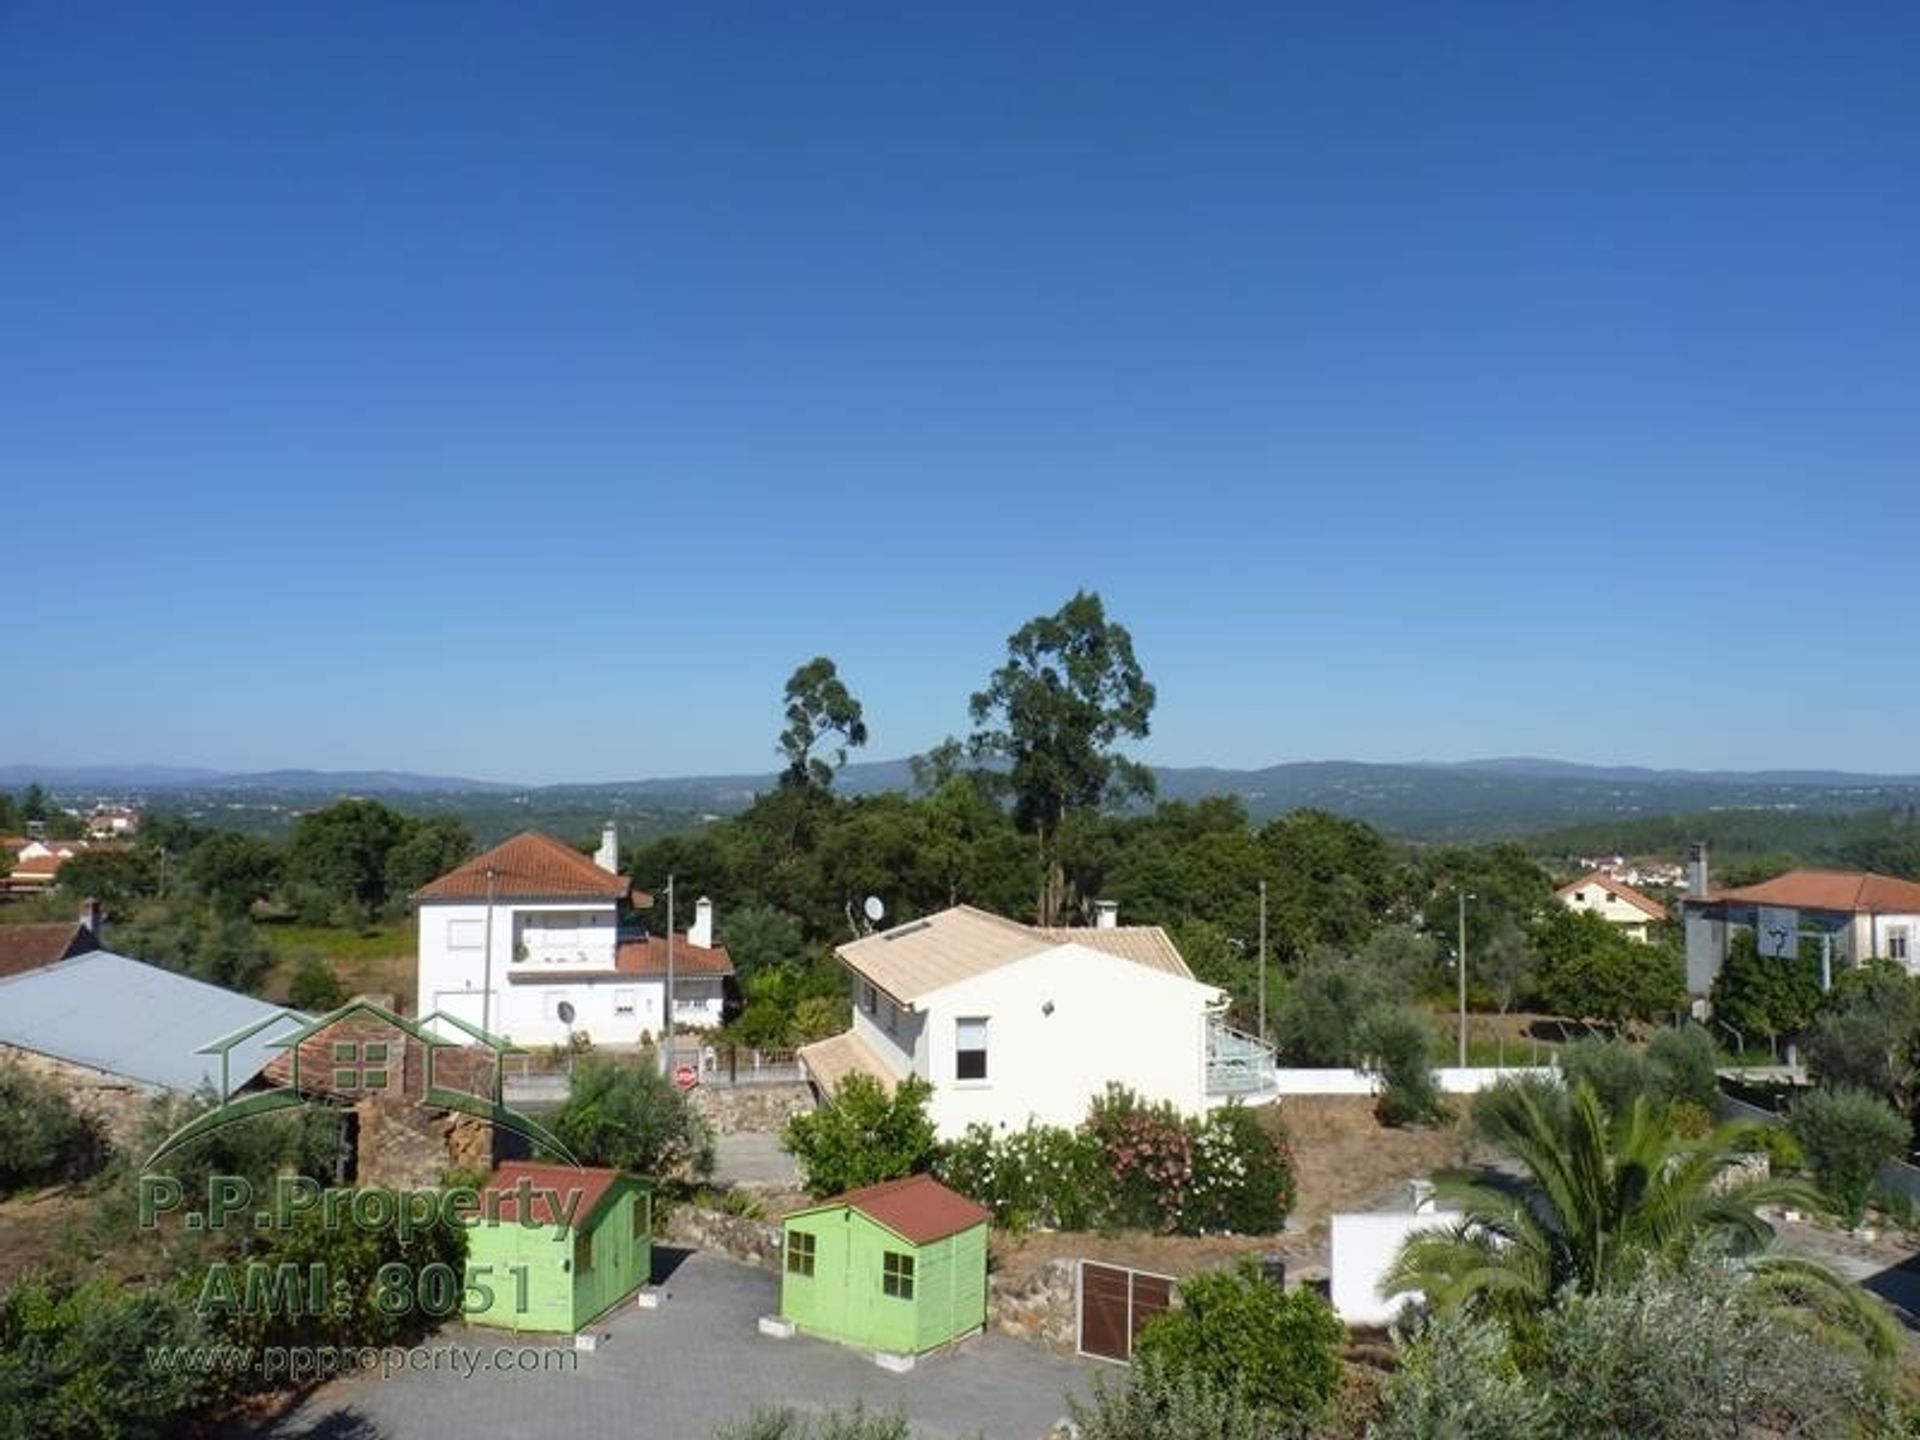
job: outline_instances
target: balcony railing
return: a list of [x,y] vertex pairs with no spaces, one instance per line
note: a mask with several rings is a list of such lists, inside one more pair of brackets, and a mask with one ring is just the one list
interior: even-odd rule
[[1245,1096],[1271,1092],[1276,1086],[1274,1051],[1255,1037],[1235,1030],[1218,1021],[1209,1020],[1206,1033],[1206,1093],[1210,1096]]

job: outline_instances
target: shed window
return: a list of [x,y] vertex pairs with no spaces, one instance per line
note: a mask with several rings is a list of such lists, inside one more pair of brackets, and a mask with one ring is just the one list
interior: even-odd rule
[[786,1239],[786,1271],[791,1274],[811,1278],[815,1272],[816,1238],[813,1234],[797,1230],[788,1232]]
[[883,1253],[883,1291],[887,1296],[909,1300],[913,1300],[914,1286],[914,1259],[911,1255],[889,1251]]
[[956,1021],[956,1079],[961,1080],[985,1080],[988,1076],[988,1022],[986,1018],[961,1018]]
[[573,1266],[575,1275],[584,1275],[590,1273],[593,1267],[591,1237],[588,1233],[577,1234],[574,1245]]

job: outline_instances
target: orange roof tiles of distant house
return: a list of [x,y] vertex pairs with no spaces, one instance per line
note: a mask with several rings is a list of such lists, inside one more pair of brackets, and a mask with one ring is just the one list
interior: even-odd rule
[[1556,893],[1562,895],[1569,894],[1589,884],[1597,885],[1646,914],[1650,919],[1664,921],[1669,917],[1666,908],[1633,888],[1598,870],[1559,887]]
[[[676,976],[710,975],[725,976],[734,974],[734,968],[725,946],[695,947],[684,933],[676,938],[673,954],[673,966]],[[642,975],[665,974],[667,969],[667,947],[665,936],[650,934],[644,938],[619,941],[616,953],[616,969],[622,972]]]
[[845,1204],[916,1245],[929,1244],[991,1220],[988,1210],[925,1174],[875,1184],[835,1196],[806,1208],[811,1211]]
[[1707,903],[1731,902],[1850,913],[1920,913],[1920,883],[1864,872],[1798,869],[1753,885],[1714,890],[1706,898]]
[[59,961],[77,953],[98,948],[97,942],[86,925],[74,922],[0,925],[0,977],[17,974]]
[[[495,899],[576,898],[619,900],[633,892],[630,878],[604,870],[590,858],[550,835],[528,830],[479,855],[425,885],[412,897],[417,901],[486,899],[490,891]],[[650,903],[652,897],[633,891],[637,903]]]

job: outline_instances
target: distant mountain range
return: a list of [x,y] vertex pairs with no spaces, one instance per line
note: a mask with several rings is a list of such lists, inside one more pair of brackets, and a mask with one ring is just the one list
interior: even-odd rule
[[[1415,839],[1463,839],[1525,834],[1589,822],[1735,809],[1840,812],[1920,804],[1920,775],[1864,774],[1826,770],[1696,771],[1627,766],[1594,766],[1547,759],[1508,757],[1454,763],[1386,764],[1340,761],[1290,763],[1252,770],[1207,767],[1162,767],[1155,771],[1161,799],[1193,800],[1212,795],[1236,795],[1256,820],[1304,806],[1324,808]],[[35,781],[60,794],[167,797],[196,809],[302,809],[340,795],[382,796],[403,807],[500,816],[499,824],[535,823],[540,816],[647,813],[657,817],[721,815],[738,811],[775,782],[773,772],[664,778],[606,783],[533,786],[395,771],[282,770],[244,773],[155,765],[47,766],[0,765],[0,789],[15,791]],[[868,794],[911,787],[907,760],[850,764],[836,782],[843,794]]]

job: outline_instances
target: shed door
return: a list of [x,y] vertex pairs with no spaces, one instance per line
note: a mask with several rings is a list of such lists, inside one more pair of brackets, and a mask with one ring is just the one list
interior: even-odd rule
[[1170,1277],[1082,1260],[1080,1264],[1079,1291],[1078,1348],[1082,1354],[1125,1363],[1130,1362],[1135,1340],[1148,1321],[1171,1305],[1174,1283]]

